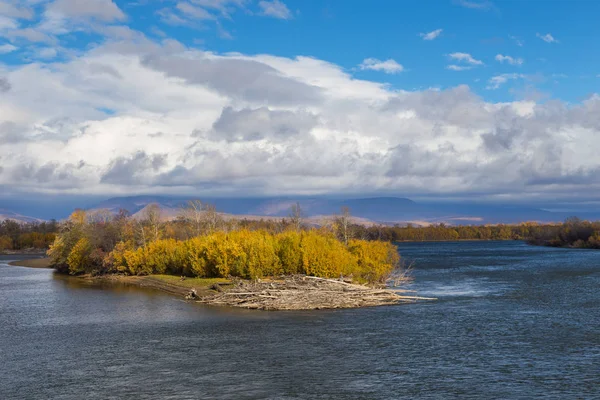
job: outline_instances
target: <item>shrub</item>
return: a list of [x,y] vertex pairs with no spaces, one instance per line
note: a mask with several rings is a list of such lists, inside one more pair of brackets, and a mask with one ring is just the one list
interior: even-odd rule
[[348,250],[344,244],[339,241],[331,234],[320,234],[315,231],[309,231],[302,234],[301,248],[302,250],[302,264],[304,272],[308,275],[330,278],[340,277],[342,275],[350,275],[354,273],[357,267],[356,260]]
[[287,231],[276,236],[277,255],[280,262],[282,273],[287,274],[297,274],[303,272],[303,260],[301,243],[302,239],[302,235],[298,232],[294,231]]
[[360,240],[351,240],[349,243],[349,250],[356,259],[357,267],[358,279],[363,281],[375,283],[376,282],[384,282],[385,280],[399,263],[400,259],[396,247],[387,242],[377,242],[373,241],[369,242]]

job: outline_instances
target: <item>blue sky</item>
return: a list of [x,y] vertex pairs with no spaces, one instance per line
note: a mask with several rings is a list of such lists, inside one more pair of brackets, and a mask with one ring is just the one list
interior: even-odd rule
[[477,0],[402,1],[200,0],[0,0],[0,185],[5,196],[32,193],[71,196],[158,194],[233,196],[294,195],[393,195],[432,200],[449,198],[496,202],[538,202],[597,207],[600,203],[600,165],[596,160],[600,130],[600,54],[597,50],[599,1],[499,1]]
[[[283,5],[290,14],[277,18],[260,18],[261,7],[248,1],[240,2],[241,6],[230,5],[228,16],[224,16],[208,2],[200,2],[209,17],[184,24],[166,20],[164,13],[170,2],[118,0],[114,1],[126,15],[123,24],[157,38],[164,34],[189,46],[220,52],[263,53],[289,57],[304,55],[332,62],[354,72],[355,77],[388,83],[397,89],[416,90],[432,87],[446,88],[466,83],[488,100],[503,101],[537,95],[543,99],[557,98],[576,103],[599,89],[600,57],[597,46],[600,29],[595,18],[600,12],[600,3],[591,1],[458,1],[395,1],[373,0],[366,6],[364,1],[317,1],[287,0]],[[390,75],[356,68],[365,58],[392,59],[403,66],[403,72]],[[90,32],[79,32],[63,36],[61,45],[82,50],[103,38]],[[447,70],[448,65],[455,64],[447,55],[458,52],[470,54],[484,63],[466,71]],[[23,47],[21,51],[2,54],[3,62],[17,64],[30,61],[30,49]],[[521,74],[524,78],[513,78],[499,89],[490,90],[489,79],[502,74]],[[522,65],[517,66],[495,60],[498,54],[523,60]],[[23,21],[23,27],[35,27],[43,17],[41,13],[29,21]],[[441,30],[434,40],[424,40],[420,34]],[[557,41],[548,43],[539,36],[550,35]],[[8,40],[3,45],[13,45]]]

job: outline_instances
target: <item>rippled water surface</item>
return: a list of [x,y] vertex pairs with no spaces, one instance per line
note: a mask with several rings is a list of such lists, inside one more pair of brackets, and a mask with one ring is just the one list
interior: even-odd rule
[[80,281],[53,275],[53,271],[6,266],[6,262],[16,257],[0,257],[0,399],[189,399],[212,398],[235,399],[308,399],[479,398],[483,399],[544,398],[600,398],[600,252],[529,247],[519,242],[465,242],[457,243],[415,243],[398,245],[402,256],[413,263],[415,283],[410,286],[422,295],[439,298],[436,302],[367,309],[308,312],[264,312],[210,308],[187,303],[160,293],[125,287],[103,288],[83,285]]

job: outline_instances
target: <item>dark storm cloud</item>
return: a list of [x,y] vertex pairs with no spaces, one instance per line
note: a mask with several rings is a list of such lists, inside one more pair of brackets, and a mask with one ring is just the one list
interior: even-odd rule
[[166,159],[166,155],[148,155],[141,150],[130,157],[119,157],[113,160],[108,167],[108,169],[102,176],[100,180],[103,183],[130,185],[136,185],[148,183],[149,176],[156,173],[161,167],[165,165]]

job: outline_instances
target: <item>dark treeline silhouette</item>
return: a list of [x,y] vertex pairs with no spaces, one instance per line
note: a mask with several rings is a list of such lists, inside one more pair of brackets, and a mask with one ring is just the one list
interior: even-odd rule
[[0,252],[8,250],[41,249],[46,249],[54,242],[56,234],[59,229],[59,224],[54,220],[49,222],[29,223],[24,224],[9,220],[0,221]]
[[542,245],[556,247],[564,247],[583,248],[600,249],[600,222],[583,221],[576,217],[571,217],[560,225],[544,225],[534,231],[528,238],[529,244]]

